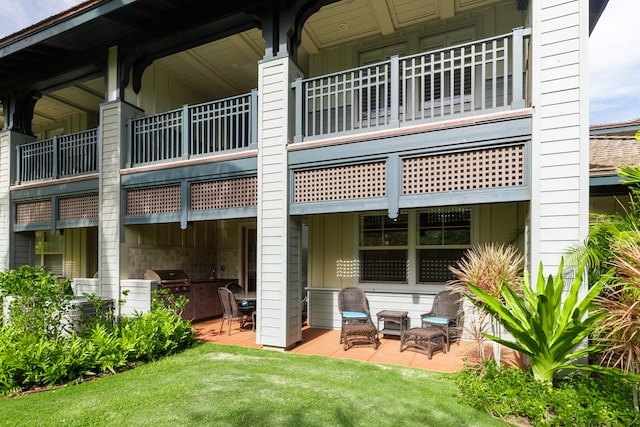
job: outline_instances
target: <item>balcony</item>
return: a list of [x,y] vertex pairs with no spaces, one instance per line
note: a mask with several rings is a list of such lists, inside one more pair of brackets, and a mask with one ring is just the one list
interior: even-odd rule
[[525,42],[531,31],[517,28],[511,33],[445,49],[403,57],[394,56],[387,61],[318,77],[295,80],[293,86],[296,95],[295,142],[309,141],[443,120],[525,107]]
[[131,119],[129,123],[130,139],[127,167],[134,167],[163,162],[210,156],[221,153],[257,147],[257,90],[247,94],[192,106],[186,105],[179,109],[154,115]]
[[16,185],[20,184],[78,176],[97,172],[97,148],[98,132],[97,128],[80,132],[22,144],[17,147]]
[[[522,108],[526,105],[526,47],[530,31],[526,29],[517,29],[510,33],[449,48],[402,57],[395,56],[386,61],[318,77],[298,79],[292,84],[295,95],[295,142],[320,140],[464,117]],[[131,168],[211,156],[257,148],[257,90],[247,94],[195,105],[186,105],[179,109],[129,120],[129,138],[126,167]],[[55,179],[97,172],[97,129],[20,145],[18,151],[17,182],[22,183]]]

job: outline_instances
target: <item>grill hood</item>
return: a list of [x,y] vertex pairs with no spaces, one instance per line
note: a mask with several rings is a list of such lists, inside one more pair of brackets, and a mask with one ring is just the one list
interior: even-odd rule
[[147,269],[144,275],[144,279],[151,280],[155,281],[162,285],[175,284],[179,284],[190,285],[190,279],[186,272],[182,270],[168,269],[157,270],[153,269]]

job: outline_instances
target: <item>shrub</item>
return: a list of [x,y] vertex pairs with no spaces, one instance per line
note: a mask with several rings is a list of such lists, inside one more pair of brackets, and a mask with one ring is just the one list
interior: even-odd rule
[[532,373],[513,367],[504,370],[492,360],[486,360],[483,371],[476,369],[466,369],[455,376],[455,382],[460,400],[477,409],[486,411],[496,417],[515,423],[525,420],[532,425],[591,426],[621,426],[634,425],[637,421],[637,414],[627,396],[631,391],[631,384],[614,377],[584,374],[580,375],[571,375],[558,381],[555,387],[534,380]]
[[5,272],[0,272],[0,285],[3,299],[9,297],[9,317],[12,325],[28,334],[44,336],[50,339],[57,339],[67,333],[65,322],[65,316],[70,307],[73,296],[70,285],[67,280],[60,282],[55,274],[45,271],[40,267],[24,265],[17,270],[13,269]]
[[[99,314],[96,319],[86,323],[80,335],[72,334],[68,336],[30,333],[25,333],[24,327],[28,317],[26,311],[17,315],[20,321],[0,326],[0,395],[7,395],[39,387],[60,384],[103,372],[112,372],[136,362],[144,362],[177,352],[194,344],[194,332],[190,322],[182,320],[180,313],[184,308],[187,299],[176,299],[161,294],[153,296],[152,312],[128,317],[121,317],[115,324],[109,314],[103,316]],[[45,311],[50,309],[46,303],[37,306]],[[102,303],[99,299],[93,298],[94,305]]]
[[564,297],[563,261],[561,260],[556,276],[549,276],[546,281],[542,273],[543,267],[540,263],[537,281],[534,286],[525,275],[522,285],[523,294],[517,293],[507,282],[500,290],[501,295],[500,299],[469,283],[468,287],[474,295],[468,297],[472,303],[494,316],[513,337],[513,341],[486,334],[487,338],[527,355],[530,359],[534,377],[537,380],[551,385],[553,376],[562,369],[574,369],[594,371],[623,376],[638,382],[640,377],[631,373],[624,373],[617,369],[575,363],[576,360],[598,351],[599,347],[595,345],[578,346],[587,341],[589,336],[595,329],[597,322],[604,317],[606,313],[589,311],[593,301],[598,295],[602,287],[610,279],[610,274],[601,277],[585,294],[581,296],[582,278],[585,262],[581,264]]

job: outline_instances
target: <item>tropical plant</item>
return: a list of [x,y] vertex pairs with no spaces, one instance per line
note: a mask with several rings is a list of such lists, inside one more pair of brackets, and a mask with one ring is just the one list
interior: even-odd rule
[[588,236],[582,245],[571,248],[568,253],[572,262],[576,264],[582,259],[586,258],[590,281],[597,281],[599,277],[610,269],[617,242],[633,241],[633,239],[637,239],[640,221],[640,167],[619,167],[617,171],[622,183],[628,186],[629,191],[628,200],[617,199],[618,204],[621,212],[613,214],[592,214]]
[[[461,294],[468,294],[468,284],[472,284],[495,298],[501,299],[501,290],[505,283],[509,284],[514,290],[519,291],[523,267],[523,257],[513,245],[491,243],[476,246],[466,252],[464,257],[457,263],[457,267],[448,267],[457,279],[447,282],[449,288]],[[475,313],[473,324],[470,326],[472,334],[477,341],[480,353],[480,360],[484,360],[484,341],[482,333],[489,319],[492,335],[501,336],[499,320],[494,317],[487,319],[490,314],[482,309]],[[496,362],[500,364],[500,345],[494,342],[493,349],[493,355]]]
[[[467,295],[473,304],[485,310],[497,319],[512,336],[514,341],[507,340],[493,335],[485,334],[487,338],[527,355],[530,359],[534,378],[540,381],[551,384],[555,374],[562,369],[570,369],[585,370],[619,375],[623,375],[622,371],[611,368],[575,363],[575,361],[599,350],[599,346],[588,343],[588,337],[593,332],[596,322],[602,319],[606,313],[589,311],[593,301],[599,294],[604,284],[610,279],[611,273],[604,275],[580,298],[583,273],[586,261],[582,261],[573,281],[563,298],[564,279],[562,274],[565,261],[561,260],[556,276],[550,276],[545,281],[541,262],[535,290],[532,286],[526,274],[522,283],[522,294],[516,292],[510,284],[505,283],[501,290],[501,299],[489,294],[473,284],[469,283],[469,288],[474,295]],[[626,377],[635,380],[640,378],[634,374]]]
[[0,273],[0,286],[2,298],[8,303],[8,316],[12,325],[26,333],[38,336],[42,335],[51,339],[58,339],[66,333],[68,324],[65,317],[71,305],[73,294],[68,280],[59,281],[57,276],[51,272],[47,272],[41,267],[24,265],[17,269],[13,269]]
[[[612,264],[615,268],[616,281],[607,285],[602,295],[595,300],[598,305],[598,311],[604,314],[598,325],[596,336],[604,347],[602,360],[605,365],[617,367],[626,372],[640,373],[640,244],[618,242]],[[636,410],[640,409],[638,403],[638,392],[637,383],[634,383],[633,392],[633,400]],[[640,241],[640,232],[637,231],[636,242]]]

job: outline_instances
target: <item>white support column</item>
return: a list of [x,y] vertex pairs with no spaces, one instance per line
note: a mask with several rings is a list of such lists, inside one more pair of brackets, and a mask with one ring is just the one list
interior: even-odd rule
[[533,118],[532,162],[531,166],[532,190],[530,221],[530,258],[533,277],[537,274],[539,263],[543,263],[545,276],[556,272],[561,258],[570,246],[582,244],[588,233],[589,186],[588,175],[588,166],[589,133],[587,48],[588,38],[588,2],[577,0],[561,2],[542,0],[529,3],[532,10],[532,103],[535,107]]
[[298,295],[297,282],[297,267],[291,267],[298,260],[296,247],[297,237],[296,224],[289,219],[289,185],[287,151],[287,145],[291,140],[293,117],[293,102],[291,82],[301,74],[289,57],[281,57],[259,63],[258,105],[258,133],[259,151],[258,155],[257,274],[258,309],[257,342],[269,347],[284,349],[291,346],[301,339],[300,324],[295,322],[300,303],[293,294]]
[[10,246],[11,238],[11,219],[10,184],[10,160],[16,156],[11,154],[11,136],[13,132],[6,130],[0,132],[0,226],[0,235],[5,237],[0,240],[0,270],[4,271],[10,267],[10,256],[11,250]]
[[18,264],[28,263],[32,259],[26,259],[24,254],[16,261],[16,251],[17,239],[13,232],[12,222],[14,219],[12,215],[12,207],[10,193],[10,187],[15,180],[17,156],[16,147],[21,144],[36,141],[35,136],[12,130],[0,130],[0,137],[0,236],[4,236],[0,241],[0,271],[17,267]]

